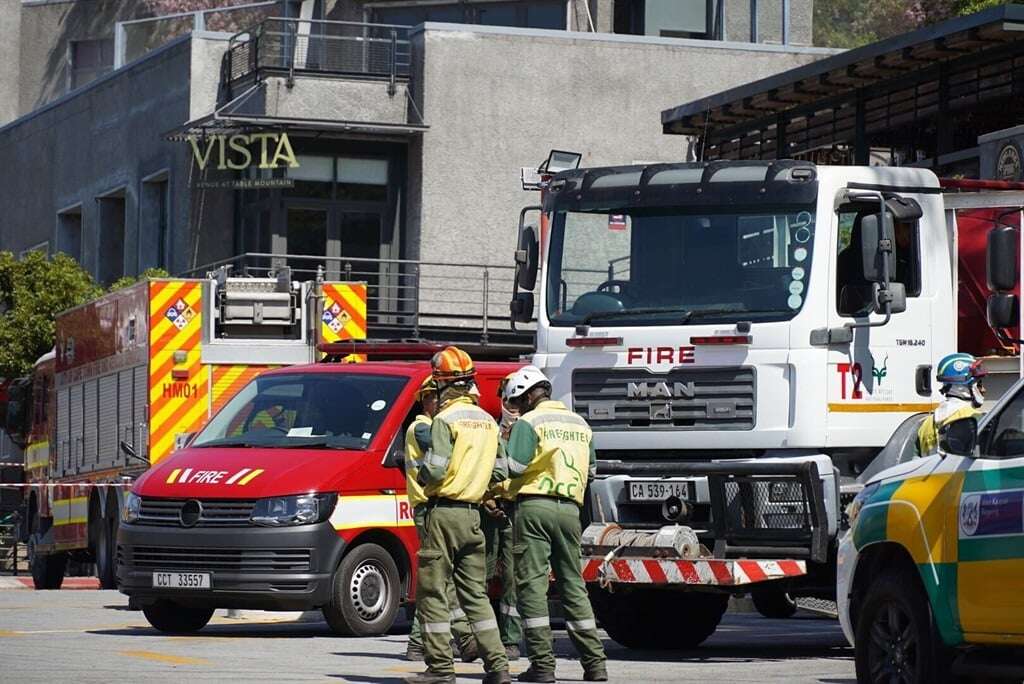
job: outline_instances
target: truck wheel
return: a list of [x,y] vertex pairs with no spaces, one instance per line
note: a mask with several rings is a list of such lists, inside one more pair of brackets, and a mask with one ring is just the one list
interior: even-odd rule
[[210,621],[215,609],[211,607],[196,607],[184,606],[170,601],[162,600],[142,608],[147,621],[156,629],[162,632],[181,634],[198,632]]
[[879,682],[902,681],[910,684],[947,681],[950,672],[949,657],[933,624],[929,601],[916,579],[904,572],[890,571],[878,576],[864,593],[864,602],[859,611],[859,616],[855,631],[855,658],[857,681],[862,682]]
[[325,618],[332,630],[340,636],[377,636],[385,633],[393,624],[399,607],[401,588],[397,565],[389,552],[377,544],[367,543],[353,548],[342,560],[334,575],[330,603],[322,609]]
[[51,554],[41,554],[35,552],[35,540],[30,538],[28,549],[30,567],[35,590],[57,590],[61,588],[67,564],[68,557],[66,552]]
[[773,619],[786,619],[792,617],[797,609],[797,605],[787,592],[781,588],[769,587],[759,587],[752,589],[751,594],[752,601],[756,609],[763,617]]
[[613,594],[595,589],[592,594],[596,616],[610,637],[624,647],[640,649],[691,649],[701,644],[715,632],[728,605],[729,595],[698,592],[677,592],[647,589],[640,589]]
[[99,580],[101,589],[117,589],[116,570],[116,554],[117,518],[105,518],[101,520],[95,551],[97,576]]

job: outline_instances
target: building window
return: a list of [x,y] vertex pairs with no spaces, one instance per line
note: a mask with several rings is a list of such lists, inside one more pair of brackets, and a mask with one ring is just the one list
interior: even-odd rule
[[69,90],[73,90],[81,87],[112,70],[114,61],[114,39],[90,40],[71,41],[69,47]]
[[619,0],[615,3],[614,18],[614,29],[616,33],[665,37],[706,39],[712,36],[711,26],[714,10],[714,0]]
[[57,238],[56,251],[64,253],[80,264],[82,260],[82,235],[83,225],[81,204],[64,210],[57,214]]
[[126,212],[126,203],[123,189],[97,199],[99,211],[99,234],[96,278],[104,285],[109,285],[124,275]]
[[463,2],[433,5],[376,7],[372,11],[372,20],[377,23],[405,25],[417,25],[426,21],[562,30],[566,29],[566,4],[564,0],[530,0],[517,2]]
[[169,182],[168,175],[165,171],[143,180],[141,193],[139,246],[140,254],[140,272],[150,268],[168,268],[167,253],[167,246],[170,220],[169,213]]

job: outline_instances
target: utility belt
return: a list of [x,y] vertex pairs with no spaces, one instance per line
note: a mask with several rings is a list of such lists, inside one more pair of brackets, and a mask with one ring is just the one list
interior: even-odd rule
[[517,503],[530,500],[539,500],[552,501],[563,504],[568,504],[580,508],[582,507],[577,501],[563,497],[538,494],[520,494],[517,498]]
[[430,497],[425,504],[428,510],[436,507],[447,508],[463,508],[471,510],[479,510],[480,504],[476,503],[451,499],[440,497]]

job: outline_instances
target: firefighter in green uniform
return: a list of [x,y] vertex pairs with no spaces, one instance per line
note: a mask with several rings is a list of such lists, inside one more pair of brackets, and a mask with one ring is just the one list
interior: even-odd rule
[[[418,557],[417,611],[420,619],[427,671],[405,678],[411,684],[455,683],[455,677],[450,639],[451,627],[446,585],[453,580],[459,605],[464,612],[475,636],[485,667],[484,682],[490,684],[510,682],[507,657],[501,642],[497,622],[485,591],[485,543],[480,524],[480,505],[495,469],[498,446],[498,428],[491,415],[477,406],[470,394],[475,373],[471,358],[457,347],[447,347],[432,358],[432,369],[440,399],[440,408],[430,427],[430,449],[425,453],[418,477],[427,498],[423,539]],[[415,432],[418,439],[426,427],[417,427]]]
[[[408,428],[405,437],[405,462],[407,493],[419,539],[423,542],[427,498],[422,487],[416,479],[423,460],[424,452],[429,449],[429,428],[438,407],[437,385],[429,375],[417,390],[416,397],[423,411]],[[446,592],[451,616],[451,626],[457,647],[463,660],[470,663],[477,655],[476,643],[463,612],[458,606],[453,584],[449,581]],[[421,628],[418,614],[414,614],[406,652],[406,660],[423,661],[424,655]],[[426,444],[420,444],[416,438],[417,429],[427,437]]]
[[[513,556],[512,551],[514,496],[511,489],[511,481],[505,480],[493,485],[483,506],[482,525],[486,540],[487,558],[487,578],[498,576],[501,590],[497,614],[501,639],[509,660],[517,660],[520,656],[519,645],[522,639],[522,628],[517,606]],[[519,415],[517,410],[503,395],[510,378],[515,374],[511,372],[499,385],[498,393],[502,406],[502,418],[499,424],[501,447],[498,454],[503,454],[511,430]]]
[[517,680],[528,682],[555,682],[555,665],[547,602],[549,567],[553,571],[565,612],[568,635],[579,653],[585,681],[607,681],[606,658],[581,572],[581,509],[587,484],[594,476],[596,463],[591,431],[585,420],[551,397],[551,385],[539,369],[527,365],[509,380],[505,395],[516,404],[522,414],[510,432],[506,463],[517,499],[514,523],[514,559],[519,608],[526,634],[526,643],[531,665]]
[[962,353],[954,353],[944,357],[938,364],[936,374],[943,400],[933,413],[926,418],[919,428],[917,447],[918,455],[924,457],[937,452],[939,439],[938,432],[942,426],[959,419],[978,415],[984,400],[983,378],[986,374],[979,360],[970,354]]

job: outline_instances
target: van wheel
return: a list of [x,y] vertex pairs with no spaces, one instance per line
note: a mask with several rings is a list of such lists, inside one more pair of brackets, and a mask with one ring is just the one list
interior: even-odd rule
[[598,620],[613,640],[626,647],[638,649],[689,649],[697,647],[715,632],[728,605],[729,596],[725,594],[640,589],[612,594],[596,588],[591,590],[592,603]]
[[389,552],[377,544],[367,543],[353,548],[342,560],[334,575],[330,603],[322,609],[325,618],[332,630],[340,636],[377,636],[385,633],[394,623],[399,607],[401,587],[397,565]]
[[864,594],[865,600],[859,611],[855,634],[855,663],[858,682],[883,682],[900,681],[910,684],[948,681],[950,669],[949,656],[933,624],[929,601],[916,579],[904,572],[890,571],[876,577]]
[[61,588],[67,565],[68,556],[66,552],[62,552],[51,554],[40,554],[35,551],[36,542],[35,537],[29,539],[28,548],[29,562],[35,590],[57,590]]
[[101,589],[117,589],[116,570],[116,541],[118,522],[116,518],[105,518],[101,520],[95,551],[97,575],[99,580]]
[[184,606],[170,601],[162,600],[142,608],[147,621],[156,629],[162,632],[176,634],[194,633],[202,629],[212,617],[215,609],[211,607],[198,607]]
[[766,618],[775,619],[786,619],[791,617],[796,613],[797,605],[787,592],[780,588],[768,587],[752,588],[751,597],[754,606],[759,614]]

